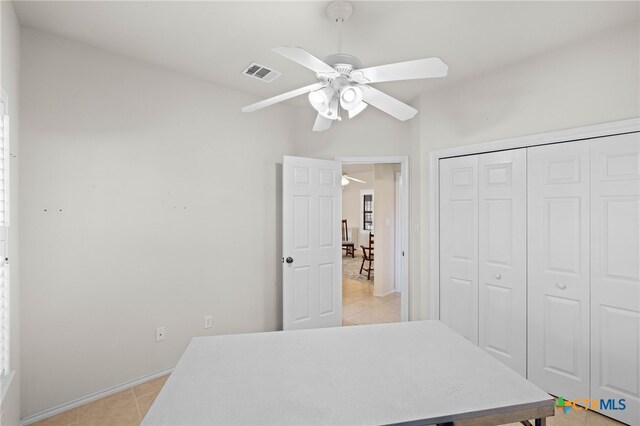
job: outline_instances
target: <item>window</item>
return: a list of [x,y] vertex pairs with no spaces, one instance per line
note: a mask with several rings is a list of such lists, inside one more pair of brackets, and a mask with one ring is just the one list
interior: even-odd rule
[[9,215],[9,121],[6,97],[3,92],[0,98],[0,378],[9,373],[9,278],[9,269],[7,247]]
[[374,229],[374,207],[373,190],[362,190],[360,195],[361,201],[361,215],[360,213],[361,221],[361,231],[368,231],[372,232]]

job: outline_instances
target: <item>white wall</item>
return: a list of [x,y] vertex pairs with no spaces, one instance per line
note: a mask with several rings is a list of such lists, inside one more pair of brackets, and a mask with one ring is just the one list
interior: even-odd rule
[[408,138],[409,128],[407,122],[401,122],[374,108],[370,107],[353,119],[344,118],[342,122],[333,123],[332,127],[328,130],[323,132],[312,132],[312,127],[316,116],[313,109],[305,105],[298,113],[298,136],[295,146],[296,155],[305,156],[313,156],[320,158],[333,159],[337,156],[360,156],[367,155],[380,156],[409,155],[409,142]]
[[410,223],[409,234],[409,258],[410,262],[409,269],[409,319],[418,320],[427,318],[424,300],[425,296],[424,291],[423,271],[424,255],[422,251],[423,242],[422,217],[425,207],[422,195],[425,179],[424,170],[421,166],[422,162],[423,150],[420,136],[422,120],[421,107],[421,99],[419,95],[410,105],[418,110],[418,114],[410,121],[408,134],[409,148],[409,210]]
[[428,213],[435,207],[428,203],[429,151],[557,130],[640,116],[640,28],[637,21],[633,25],[607,32],[577,43],[554,50],[520,63],[438,91],[422,95],[419,103],[422,182],[422,205],[427,207],[422,209],[423,249],[422,267],[425,297],[421,298],[423,312],[427,312],[428,300]]
[[[292,108],[284,104],[251,114],[240,114],[240,107],[256,101],[248,95],[46,34],[25,29],[22,33],[23,53],[21,208],[23,228],[21,252],[23,263],[22,325],[23,417],[150,373],[174,366],[192,336],[273,330],[281,327],[281,155],[293,153]],[[166,326],[167,340],[156,344],[154,334],[156,326]],[[213,314],[214,328],[203,330],[203,316]]]
[[395,181],[396,164],[375,164],[375,171],[374,199],[375,207],[374,224],[375,234],[375,255],[374,296],[384,296],[394,291],[395,277],[395,208],[396,204]]
[[11,268],[10,333],[10,368],[16,372],[1,406],[3,417],[2,424],[11,425],[19,425],[20,411],[20,382],[21,376],[20,353],[21,347],[20,340],[20,288],[19,229],[20,219],[18,205],[18,182],[20,151],[19,131],[20,71],[20,29],[11,2],[1,0],[0,5],[1,24],[1,44],[0,85],[7,95],[11,125],[10,146],[11,157],[10,162],[10,193],[11,225],[9,231],[9,252]]

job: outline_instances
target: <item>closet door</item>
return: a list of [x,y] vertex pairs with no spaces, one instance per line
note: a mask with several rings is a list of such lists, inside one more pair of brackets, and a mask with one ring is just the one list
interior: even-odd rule
[[528,379],[543,389],[555,395],[570,399],[587,398],[589,394],[589,284],[590,280],[589,255],[589,142],[571,142],[537,147],[528,149],[528,352]]
[[523,376],[526,376],[526,349],[527,345],[526,332],[527,292],[526,259],[526,149],[519,149],[479,155],[478,159],[479,180],[479,345],[485,350]]
[[478,156],[470,156],[440,160],[440,317],[443,322],[474,343],[478,345],[478,193],[477,174]]
[[[591,226],[592,249],[591,256],[591,399],[615,399],[616,403],[614,409],[603,410],[604,414],[634,425],[640,420],[640,231],[640,133],[634,133],[596,139],[591,142],[591,203],[592,207]],[[624,399],[626,408],[622,411],[618,399]]]

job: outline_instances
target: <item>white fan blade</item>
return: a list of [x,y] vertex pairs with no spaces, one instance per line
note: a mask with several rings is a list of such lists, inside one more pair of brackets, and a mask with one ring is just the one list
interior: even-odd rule
[[298,47],[289,47],[286,46],[282,47],[277,47],[272,49],[272,50],[289,59],[317,73],[328,74],[334,76],[340,75],[334,68],[324,62],[303,49]]
[[350,180],[353,181],[361,183],[366,184],[366,181],[361,180],[356,178],[351,177],[347,175],[345,175],[345,178]]
[[317,90],[325,86],[325,84],[319,82],[288,92],[275,96],[241,108],[241,112],[251,112],[274,104],[309,92]]
[[333,120],[327,118],[318,113],[313,127],[313,131],[317,131],[316,132],[328,130],[331,126]]
[[406,104],[370,86],[364,86],[363,90],[365,102],[402,121],[405,121],[412,118],[416,115],[417,110]]
[[371,83],[391,81],[416,79],[442,77],[446,76],[448,72],[448,65],[438,57],[430,58],[390,64],[356,70],[351,75],[355,81],[360,81],[362,76],[365,83]]

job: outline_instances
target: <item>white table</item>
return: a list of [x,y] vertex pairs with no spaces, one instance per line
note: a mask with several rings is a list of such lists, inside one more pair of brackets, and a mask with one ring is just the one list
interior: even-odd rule
[[490,425],[536,419],[536,424],[545,424],[545,417],[554,415],[554,401],[550,396],[438,321],[419,321],[402,323],[194,338],[143,421],[142,425],[180,425],[251,424],[288,425],[390,424],[395,423],[420,424],[436,424],[452,422],[456,424]]

